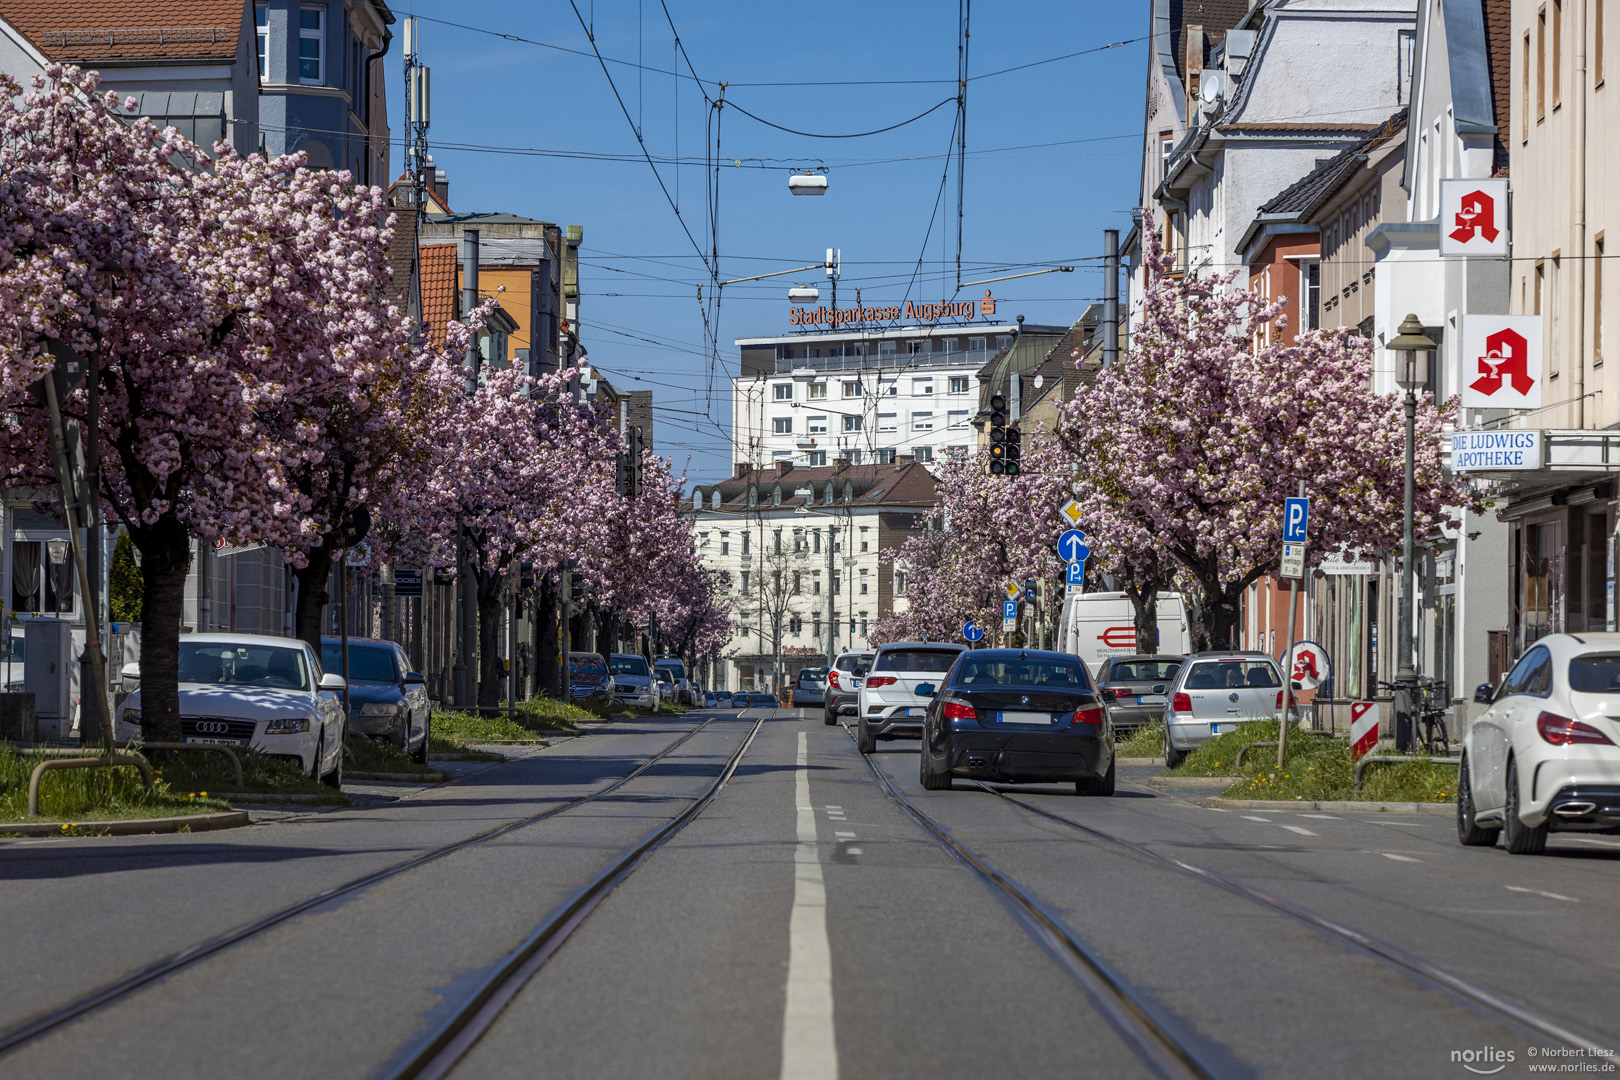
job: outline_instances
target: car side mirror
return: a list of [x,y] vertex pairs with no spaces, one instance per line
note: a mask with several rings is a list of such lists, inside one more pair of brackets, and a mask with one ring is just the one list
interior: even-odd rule
[[323,690],[343,691],[346,687],[346,682],[341,675],[334,673],[326,673],[322,675],[318,687]]
[[1476,688],[1474,695],[1474,702],[1487,705],[1491,704],[1494,698],[1494,693],[1493,689],[1489,683],[1481,683]]
[[407,672],[404,677],[403,684],[407,686],[414,685],[425,685],[425,678],[423,674],[419,672]]
[[124,665],[119,673],[123,679],[135,680],[139,680],[140,676],[140,666],[138,662],[132,662]]

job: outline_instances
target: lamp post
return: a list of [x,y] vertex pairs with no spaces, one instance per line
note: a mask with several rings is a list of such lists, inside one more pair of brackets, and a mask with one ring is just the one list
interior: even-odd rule
[[[831,667],[836,658],[836,594],[833,588],[835,568],[835,544],[833,527],[829,525],[827,540],[828,601],[827,622],[827,665]],[[795,509],[795,514],[829,517],[836,521],[838,515],[810,509],[808,505],[803,505]],[[805,499],[807,504],[814,496],[814,488],[802,488],[795,491],[794,495]]]
[[1395,731],[1397,750],[1405,752],[1413,745],[1412,690],[1418,677],[1413,662],[1413,631],[1415,620],[1415,595],[1413,586],[1415,497],[1415,424],[1418,388],[1428,385],[1429,355],[1437,346],[1425,333],[1423,325],[1415,314],[1408,314],[1399,327],[1399,335],[1385,345],[1387,349],[1397,354],[1396,382],[1404,390],[1405,422],[1405,454],[1401,608],[1399,612],[1396,645],[1399,651],[1396,676]]

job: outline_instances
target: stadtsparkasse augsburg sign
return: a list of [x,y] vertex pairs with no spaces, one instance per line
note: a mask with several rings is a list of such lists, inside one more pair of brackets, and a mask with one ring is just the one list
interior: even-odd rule
[[855,307],[832,309],[825,307],[810,308],[794,307],[790,309],[790,326],[828,326],[835,327],[850,323],[889,322],[902,319],[912,322],[935,322],[945,319],[972,319],[976,317],[988,318],[995,315],[997,302],[987,290],[983,298],[976,301],[945,301],[919,304],[908,301],[903,306]]
[[1511,470],[1538,469],[1542,464],[1542,433],[1538,430],[1457,431],[1451,434],[1451,468],[1455,471]]

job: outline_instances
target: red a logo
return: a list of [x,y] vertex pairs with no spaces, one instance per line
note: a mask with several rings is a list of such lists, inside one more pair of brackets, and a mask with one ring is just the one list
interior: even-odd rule
[[1301,652],[1297,655],[1291,679],[1297,681],[1307,677],[1320,680],[1321,676],[1318,670],[1315,653],[1307,650]]
[[1528,343],[1522,335],[1510,329],[1505,329],[1486,337],[1487,355],[1478,358],[1479,378],[1470,384],[1470,388],[1482,394],[1491,395],[1501,388],[1504,379],[1510,380],[1514,393],[1527,395],[1535,382],[1528,374]]
[[1477,190],[1462,197],[1458,211],[1455,216],[1456,229],[1449,234],[1452,239],[1462,243],[1470,242],[1477,236],[1488,242],[1494,242],[1500,233],[1494,222],[1494,200],[1482,191]]

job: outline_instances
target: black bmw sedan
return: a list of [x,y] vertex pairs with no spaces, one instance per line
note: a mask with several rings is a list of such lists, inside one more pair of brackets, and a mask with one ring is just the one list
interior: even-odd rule
[[949,788],[955,775],[1000,782],[1074,781],[1078,794],[1111,796],[1115,788],[1112,722],[1081,660],[1074,655],[1036,650],[985,649],[964,652],[942,681],[925,717],[920,769],[921,786],[934,791]]

